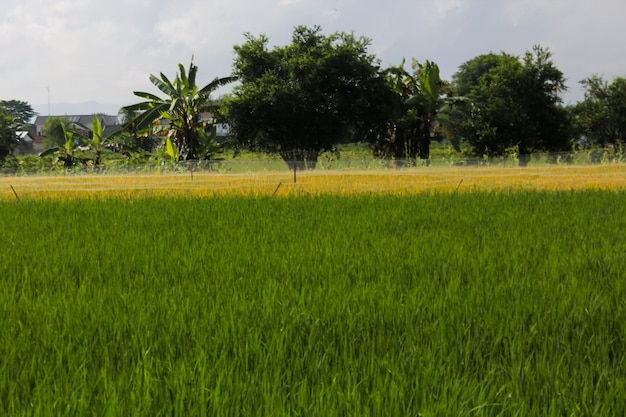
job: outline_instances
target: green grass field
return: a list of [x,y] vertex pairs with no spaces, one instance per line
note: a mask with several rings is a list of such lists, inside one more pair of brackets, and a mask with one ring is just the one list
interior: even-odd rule
[[618,416],[626,414],[626,191],[564,191],[560,192],[518,191],[386,196],[247,197],[43,200],[5,201],[0,204],[0,416]]

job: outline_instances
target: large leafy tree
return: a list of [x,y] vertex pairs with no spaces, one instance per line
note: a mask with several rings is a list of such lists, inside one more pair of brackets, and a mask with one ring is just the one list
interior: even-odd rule
[[12,154],[15,147],[18,143],[18,139],[16,133],[17,130],[21,130],[28,129],[30,119],[36,114],[32,108],[27,102],[16,100],[0,100],[0,159],[5,159],[7,156]]
[[452,86],[456,94],[460,96],[467,96],[474,88],[480,84],[480,79],[495,68],[506,66],[515,66],[519,64],[519,58],[515,56],[504,53],[496,54],[492,52],[491,53],[480,55],[460,65],[459,69],[452,77]]
[[33,109],[31,105],[24,101],[16,100],[0,100],[0,105],[5,111],[5,112],[13,117],[17,128],[22,128],[26,126],[30,121],[37,113]]
[[574,124],[578,134],[583,135],[594,144],[602,146],[609,144],[623,144],[626,140],[626,79],[622,77],[616,77],[610,84],[599,75],[594,75],[580,82],[585,87],[585,97],[583,101],[576,104],[573,108]]
[[323,34],[320,27],[299,26],[294,29],[291,44],[270,49],[265,34],[258,37],[246,33],[246,43],[234,47],[235,53],[234,72],[241,82],[233,90],[232,96],[226,100],[226,114],[232,130],[231,139],[237,147],[280,154],[284,160],[294,168],[314,168],[319,152],[333,149],[338,143],[365,140],[370,136],[379,134],[389,117],[386,113],[393,94],[374,56],[368,54],[369,39],[345,33]]
[[[475,154],[482,155],[502,155],[509,149],[514,148],[522,155],[527,155],[535,151],[557,151],[569,148],[569,134],[567,113],[559,95],[566,89],[564,75],[556,66],[552,60],[550,51],[539,46],[535,47],[521,58],[505,54],[490,54],[477,57],[462,65],[453,78],[454,86],[458,93],[466,95],[465,111],[466,117],[459,130],[472,147]],[[519,163],[524,164],[527,159],[522,157]]]
[[0,108],[0,160],[4,160],[7,156],[11,155],[15,146],[17,142],[17,137],[15,131],[15,121],[12,115],[8,114],[3,108]]
[[387,137],[375,137],[375,153],[380,155],[391,156],[400,160],[414,161],[418,158],[428,161],[430,156],[430,146],[437,120],[438,113],[448,100],[444,96],[446,89],[446,84],[440,77],[440,71],[436,63],[428,61],[422,64],[413,58],[411,73],[404,68],[404,62],[398,67],[393,67],[388,70],[390,82],[396,94],[394,110]]
[[140,97],[146,101],[122,108],[126,113],[139,112],[138,116],[127,124],[135,131],[149,128],[157,121],[162,120],[166,121],[167,137],[176,148],[181,159],[188,160],[194,160],[206,157],[209,150],[213,144],[211,140],[212,136],[206,132],[211,129],[213,119],[202,118],[202,113],[209,112],[215,113],[217,109],[212,104],[210,95],[217,89],[236,80],[236,77],[217,78],[202,88],[196,84],[197,67],[192,60],[187,70],[179,63],[179,72],[174,80],[170,81],[162,72],[159,77],[150,74],[150,81],[166,96],[163,98],[151,93],[143,92],[133,92],[136,96]]

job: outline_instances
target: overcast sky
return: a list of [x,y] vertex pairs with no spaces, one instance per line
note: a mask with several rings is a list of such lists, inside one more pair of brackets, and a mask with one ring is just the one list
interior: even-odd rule
[[596,73],[610,80],[616,76],[626,76],[626,31],[624,23],[626,0],[249,0],[3,0],[0,9],[0,99],[24,100],[33,105],[52,103],[77,103],[93,101],[104,104],[102,112],[140,101],[132,93],[137,90],[159,93],[148,80],[149,74],[162,72],[174,78],[178,63],[188,64],[193,54],[199,69],[199,83],[207,83],[216,77],[230,75],[233,58],[233,45],[244,43],[243,33],[266,34],[273,46],[289,44],[294,27],[298,25],[320,25],[326,35],[340,30],[372,39],[371,51],[379,58],[384,66],[399,64],[403,57],[438,62],[444,78],[449,79],[462,63],[481,54],[502,51],[519,56],[536,44],[550,48],[556,65],[565,73],[570,91],[564,96],[566,103],[583,99],[578,81]]

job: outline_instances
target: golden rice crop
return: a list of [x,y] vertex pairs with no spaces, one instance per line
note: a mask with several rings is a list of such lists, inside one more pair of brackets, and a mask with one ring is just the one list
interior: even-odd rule
[[260,172],[229,174],[209,172],[113,175],[85,175],[10,177],[0,178],[0,200],[29,198],[34,199],[112,197],[133,198],[163,196],[191,196],[196,197],[226,195],[312,195],[327,194],[344,195],[377,194],[412,195],[421,193],[440,192],[493,191],[516,189],[535,190],[626,189],[626,164],[592,166],[551,166],[516,168],[486,167],[424,167],[408,169],[400,169],[352,171],[347,170],[298,172],[294,184],[294,174],[290,172]]

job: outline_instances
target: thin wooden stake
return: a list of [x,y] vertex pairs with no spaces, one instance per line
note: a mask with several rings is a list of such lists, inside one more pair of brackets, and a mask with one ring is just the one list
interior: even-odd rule
[[18,202],[21,202],[20,198],[19,197],[19,196],[16,191],[12,185],[10,185],[10,187],[14,194]]
[[279,183],[274,192],[272,195],[272,197],[274,197],[278,191],[282,184],[282,182],[279,182]]
[[297,162],[296,151],[297,150],[293,149],[293,158],[294,176],[294,185],[297,181],[297,173],[296,175],[297,169]]
[[455,189],[455,191],[457,191],[461,185],[463,181],[463,178],[462,178],[457,185]]

